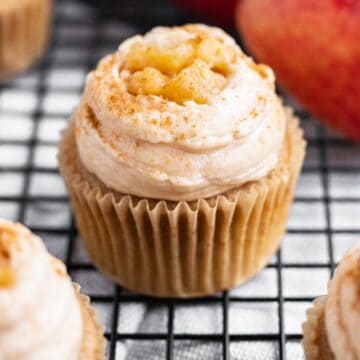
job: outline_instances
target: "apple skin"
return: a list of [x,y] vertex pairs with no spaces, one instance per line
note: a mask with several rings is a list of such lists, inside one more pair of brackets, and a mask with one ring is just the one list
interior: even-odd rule
[[198,15],[206,17],[212,19],[216,21],[220,24],[227,26],[233,26],[235,22],[235,11],[238,0],[174,0],[177,4],[186,8],[190,10],[194,13]]
[[272,67],[280,84],[311,112],[339,131],[356,141],[360,141],[360,0],[240,0],[236,13],[236,22],[247,47],[256,58]]

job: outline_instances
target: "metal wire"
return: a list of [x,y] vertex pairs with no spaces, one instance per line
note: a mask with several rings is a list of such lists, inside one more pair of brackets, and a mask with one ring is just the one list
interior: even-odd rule
[[[287,359],[287,347],[289,343],[298,343],[301,338],[300,332],[290,333],[286,330],[284,314],[286,304],[297,303],[308,303],[313,300],[313,296],[293,296],[284,294],[284,271],[292,269],[323,269],[332,274],[335,266],[334,236],[339,235],[360,233],[360,226],[334,228],[331,209],[332,204],[360,204],[360,196],[349,197],[345,196],[333,197],[329,188],[329,174],[360,174],[360,163],[349,166],[345,164],[331,165],[329,161],[329,149],[352,149],[353,145],[341,138],[329,136],[323,127],[317,123],[315,136],[309,139],[309,146],[319,154],[318,164],[306,164],[303,173],[317,175],[321,177],[322,196],[296,196],[295,204],[322,204],[324,208],[325,228],[288,227],[288,235],[326,235],[328,261],[320,262],[293,263],[284,261],[280,250],[274,261],[265,267],[276,272],[277,293],[271,296],[237,296],[225,291],[221,296],[213,296],[197,299],[153,299],[142,295],[126,293],[121,287],[113,285],[113,295],[90,294],[93,304],[107,304],[112,306],[111,323],[106,332],[108,343],[108,359],[116,359],[118,341],[162,340],[166,343],[164,358],[168,360],[175,359],[174,350],[177,341],[189,340],[218,343],[222,348],[222,359],[227,360],[231,358],[231,343],[269,341],[278,343],[278,359]],[[70,112],[65,114],[57,110],[44,114],[45,97],[49,92],[48,75],[52,70],[79,68],[87,72],[100,57],[99,50],[109,47],[114,48],[121,39],[114,40],[103,32],[105,18],[100,11],[93,11],[75,19],[66,10],[66,6],[75,0],[63,0],[56,5],[53,35],[49,51],[41,62],[32,72],[39,75],[36,84],[14,81],[1,85],[0,95],[6,91],[26,91],[35,94],[36,100],[33,111],[29,112],[21,107],[9,110],[0,108],[0,117],[23,115],[30,116],[33,124],[31,135],[25,140],[0,138],[0,146],[22,146],[28,150],[25,165],[15,165],[9,164],[0,166],[0,176],[6,174],[21,174],[24,180],[20,194],[10,195],[4,194],[0,195],[0,205],[9,203],[18,205],[16,220],[26,223],[26,213],[30,205],[43,203],[68,205],[68,199],[66,195],[31,194],[30,187],[34,175],[45,174],[58,174],[58,169],[51,166],[36,164],[35,153],[38,146],[55,147],[57,141],[40,139],[39,132],[40,120],[45,117],[50,121],[69,116]],[[232,304],[244,304],[246,303],[275,303],[277,307],[278,331],[274,333],[231,333],[229,329],[229,310]],[[145,332],[127,333],[119,329],[119,318],[124,304],[139,303],[164,305],[167,310],[167,326],[165,332]],[[175,316],[178,305],[190,305],[204,304],[221,307],[222,329],[220,333],[175,333]],[[155,24],[163,23],[184,23],[190,19],[173,7],[149,6],[139,12],[139,8],[126,4],[122,13],[130,26],[134,26],[137,31],[143,32]],[[73,217],[71,215],[70,226],[62,226],[32,225],[31,229],[37,233],[67,236],[67,243],[65,261],[69,271],[95,271],[93,264],[74,261],[74,250],[77,233]],[[77,33],[61,42],[61,31],[68,26],[83,26],[91,27],[92,33],[88,36],[82,36]],[[60,42],[62,50],[71,51],[80,47],[86,53],[83,57],[66,58],[56,62],[56,52],[60,50]],[[64,94],[75,93],[80,94],[82,87],[75,88],[67,83],[51,87],[52,94]],[[299,110],[298,114],[306,124],[312,121],[306,112]]]

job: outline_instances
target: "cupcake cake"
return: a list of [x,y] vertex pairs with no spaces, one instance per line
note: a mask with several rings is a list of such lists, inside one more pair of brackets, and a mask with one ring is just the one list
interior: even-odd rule
[[94,310],[89,307],[89,299],[80,293],[80,286],[72,284],[63,263],[49,254],[40,239],[22,225],[0,220],[0,352],[0,359],[35,360],[47,359],[60,360],[102,360],[104,356],[104,344],[103,331],[96,318]]
[[305,145],[302,132],[290,109],[284,107],[274,91],[274,74],[267,66],[257,64],[243,53],[234,40],[220,29],[203,25],[186,25],[179,27],[156,27],[144,36],[135,36],[122,43],[116,52],[105,57],[89,75],[81,101],[62,137],[59,154],[60,169],[65,181],[74,209],[77,225],[88,252],[94,263],[114,280],[124,286],[142,293],[158,296],[199,296],[230,288],[246,280],[260,270],[277,249],[283,236],[296,181],[303,161]]
[[52,0],[0,0],[0,81],[6,79],[10,76],[24,70],[32,64],[43,53],[48,41],[51,15]]
[[360,345],[359,341],[360,329],[360,246],[349,252],[344,258],[336,270],[333,279],[329,282],[327,295],[317,298],[314,302],[312,307],[307,312],[307,319],[303,326],[303,344],[306,360],[353,360],[360,359]]

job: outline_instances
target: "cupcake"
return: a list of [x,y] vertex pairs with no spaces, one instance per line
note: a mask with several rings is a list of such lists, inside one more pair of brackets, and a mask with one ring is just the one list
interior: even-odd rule
[[144,36],[135,36],[122,43],[116,52],[102,59],[95,70],[89,74],[81,101],[62,137],[59,154],[60,169],[65,181],[74,210],[77,226],[89,255],[98,268],[123,286],[148,295],[186,297],[199,296],[230,288],[244,281],[259,271],[278,248],[283,235],[296,181],[304,158],[305,142],[297,120],[290,109],[284,107],[274,91],[274,74],[268,67],[256,64],[242,52],[234,40],[220,29],[201,25],[186,25],[181,27],[156,27]]
[[51,14],[52,0],[0,0],[0,81],[5,79],[12,75],[24,70],[32,64],[37,59],[41,56],[48,42]]
[[100,360],[104,358],[104,341],[102,328],[98,324],[94,310],[89,307],[89,299],[80,293],[80,286],[72,284],[63,263],[49,254],[40,239],[22,225],[0,220],[0,355],[0,359],[15,359],[19,360],[34,359]]
[[307,312],[307,319],[303,326],[303,345],[306,359],[309,360],[351,360],[360,359],[360,345],[359,341],[360,331],[360,246],[349,252],[344,258],[336,270],[333,279],[329,282],[327,295],[317,298],[314,302],[312,307]]

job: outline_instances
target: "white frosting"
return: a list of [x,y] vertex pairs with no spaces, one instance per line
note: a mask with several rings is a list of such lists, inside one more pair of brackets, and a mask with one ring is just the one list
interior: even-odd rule
[[328,341],[335,359],[342,360],[353,360],[360,359],[360,344],[359,340],[360,330],[360,248],[356,248],[347,255],[338,267],[333,278],[329,284],[329,290],[326,302],[325,313],[325,319]]
[[0,250],[4,248],[9,259],[0,258],[0,272],[5,263],[15,273],[15,283],[11,286],[0,286],[0,360],[78,360],[81,346],[83,330],[81,311],[74,289],[63,264],[50,256],[40,239],[20,224],[14,224],[4,220],[0,220]]
[[[206,105],[190,101],[182,105],[155,95],[131,95],[127,90],[125,82],[130,73],[122,68],[131,45],[137,42],[162,46],[174,46],[196,35],[184,28],[155,28],[143,37],[136,36],[124,42],[116,53],[103,59],[96,70],[90,73],[82,101],[75,115],[76,123],[76,136],[79,154],[85,167],[109,187],[122,193],[144,197],[171,200],[190,200],[209,197],[265,176],[276,166],[282,146],[285,127],[285,116],[283,108],[274,91],[274,75],[268,67],[262,66],[263,77],[257,70],[254,63],[244,55],[232,39],[219,29],[198,25],[199,29],[208,33],[208,37],[218,37],[236,52],[236,61],[232,65],[224,88],[212,95]],[[90,119],[88,108],[94,113],[94,120]]]

